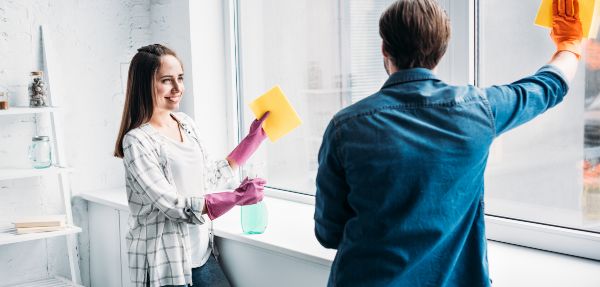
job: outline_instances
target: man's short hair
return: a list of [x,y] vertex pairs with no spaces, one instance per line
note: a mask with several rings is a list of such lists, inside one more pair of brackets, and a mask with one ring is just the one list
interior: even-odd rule
[[404,69],[420,67],[431,69],[435,68],[446,51],[450,36],[450,25],[449,20],[445,12],[439,5],[436,0],[399,0],[390,5],[382,15],[379,22],[379,32],[383,42],[383,48],[389,55],[395,66],[399,69]]

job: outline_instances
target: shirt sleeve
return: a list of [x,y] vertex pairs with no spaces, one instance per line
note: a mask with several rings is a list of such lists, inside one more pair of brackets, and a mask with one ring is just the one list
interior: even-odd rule
[[125,135],[123,142],[125,167],[138,185],[143,192],[142,196],[147,196],[154,205],[171,220],[196,224],[204,224],[205,220],[202,216],[202,211],[204,208],[204,197],[184,197],[178,193],[175,186],[169,183],[164,173],[157,157],[150,147],[144,146],[140,140],[130,135]]
[[337,249],[343,236],[343,231],[347,221],[351,218],[354,213],[350,207],[348,201],[349,186],[346,181],[342,163],[339,156],[338,134],[335,131],[335,126],[333,120],[327,128],[324,135],[322,144],[319,151],[318,160],[319,166],[316,181],[317,188],[314,219],[315,221],[315,234],[317,239],[323,247]]
[[533,75],[522,79],[508,85],[494,86],[485,89],[484,92],[489,102],[494,121],[496,134],[499,135],[513,128],[525,123],[561,102],[568,91],[568,85],[562,72],[552,65],[546,65],[539,70]]

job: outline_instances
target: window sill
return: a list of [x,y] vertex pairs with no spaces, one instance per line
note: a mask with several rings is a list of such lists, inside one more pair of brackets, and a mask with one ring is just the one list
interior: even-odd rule
[[600,260],[600,234],[591,232],[570,229],[552,226],[536,223],[527,222],[486,215],[486,235],[489,240],[499,241],[542,250],[547,250],[552,252],[596,260]]
[[[266,196],[265,201],[269,216],[269,220],[266,231],[262,234],[247,235],[242,232],[240,222],[240,207],[236,207],[214,221],[215,235],[227,239],[233,240],[280,253],[326,266],[331,266],[336,251],[324,248],[319,244],[314,235],[314,223],[312,219],[314,211],[314,205],[301,203],[294,201]],[[125,189],[123,187],[111,189],[82,192],[76,195],[88,201],[107,206],[118,210],[129,211]]]
[[[596,272],[600,267],[600,263],[577,257],[592,258],[596,256],[596,245],[600,243],[600,238],[593,234],[582,232],[572,232],[563,228],[554,228],[511,220],[500,219],[486,215],[486,222],[488,233],[488,251],[495,256],[490,257],[490,266],[494,269],[493,263],[498,264],[494,267],[508,267],[515,258],[519,258],[525,262],[538,258],[551,261],[550,265],[560,265],[564,262],[576,262],[586,266],[592,266]],[[265,233],[258,235],[248,235],[242,233],[240,222],[240,208],[236,207],[225,215],[215,221],[215,235],[223,238],[237,241],[265,249],[286,254],[297,258],[304,259],[330,267],[337,251],[324,248],[317,241],[314,234],[314,205],[297,202],[293,200],[280,199],[271,197],[264,197],[269,214],[269,222]],[[586,256],[582,256],[572,250],[577,248],[587,251]],[[540,248],[558,251],[564,254],[544,251]],[[587,244],[581,245],[578,240],[584,240]],[[578,257],[567,255],[572,253]],[[507,257],[509,253],[513,255]]]
[[[268,196],[265,199],[269,216],[269,221],[265,233],[249,235],[242,233],[240,222],[240,208],[236,207],[229,212],[214,221],[215,235],[227,239],[233,240],[257,247],[277,252],[325,266],[330,266],[335,256],[336,251],[322,247],[314,237],[314,205]],[[547,253],[542,251],[536,250],[541,248],[574,255],[581,257],[594,258],[599,255],[597,246],[600,242],[600,238],[596,235],[587,233],[565,231],[561,228],[546,227],[531,223],[526,223],[486,216],[487,235],[489,239],[495,241],[488,241],[488,246],[490,253],[507,248],[524,254],[528,252]],[[106,190],[83,192],[77,195],[86,200],[104,205],[118,210],[129,211],[124,187]],[[556,254],[554,258],[579,259],[571,256]],[[504,244],[499,242],[521,245],[526,247]],[[582,252],[575,252],[571,249],[577,249]],[[490,257],[490,261],[499,260]],[[578,240],[587,243],[582,245]],[[560,251],[565,248],[570,250]]]
[[315,238],[314,233],[314,221],[312,220],[314,212],[314,205],[295,202],[287,200],[270,197],[265,197],[264,201],[267,207],[269,221],[266,229],[263,234],[255,234],[249,235],[242,232],[240,221],[241,217],[240,212],[240,207],[236,207],[224,215],[214,221],[214,230],[216,236],[241,242],[258,247],[285,254],[290,256],[309,261],[326,266],[330,266],[335,256],[336,251],[322,247]]
[[[265,201],[269,214],[269,222],[265,233],[258,235],[247,235],[242,233],[240,222],[240,207],[236,208],[214,221],[216,236],[242,243],[269,251],[279,253],[325,266],[330,267],[336,251],[321,247],[314,235],[314,205],[296,202],[292,200],[280,199],[266,196]],[[488,240],[488,253],[490,273],[495,285],[502,286],[532,285],[555,286],[598,286],[600,280],[596,275],[600,270],[600,262],[551,252]]]

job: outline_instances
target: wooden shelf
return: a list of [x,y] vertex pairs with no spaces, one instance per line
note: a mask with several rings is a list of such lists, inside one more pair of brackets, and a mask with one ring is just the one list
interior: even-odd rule
[[12,287],[67,287],[76,286],[78,287],[83,286],[74,283],[64,278],[60,277],[54,277],[56,278],[51,278],[36,280],[28,282],[21,283],[16,285],[9,285]]
[[44,107],[40,108],[20,107],[9,107],[9,109],[5,110],[0,110],[0,116],[5,115],[16,115],[31,114],[46,113],[53,112],[57,110],[57,107]]
[[64,230],[56,231],[34,233],[20,234],[16,234],[16,229],[11,226],[0,227],[0,245],[4,245],[28,241],[43,239],[72,234],[78,233],[82,231],[80,227],[74,226],[67,226]]
[[0,180],[5,180],[26,178],[39,176],[56,174],[64,172],[69,172],[73,170],[69,168],[53,167],[48,168],[41,169],[27,168],[0,168]]

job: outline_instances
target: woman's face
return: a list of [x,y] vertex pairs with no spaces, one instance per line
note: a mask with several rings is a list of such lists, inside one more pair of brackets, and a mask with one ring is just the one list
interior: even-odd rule
[[183,78],[183,69],[178,59],[170,55],[161,56],[161,64],[155,76],[154,82],[155,94],[155,109],[171,111],[177,109],[184,91]]

